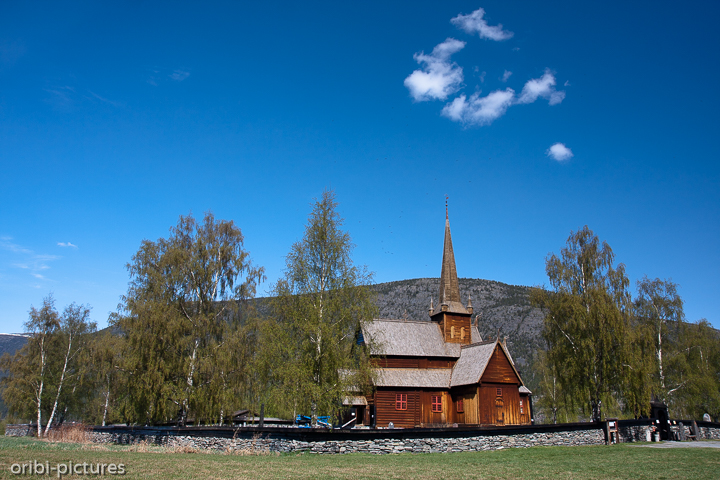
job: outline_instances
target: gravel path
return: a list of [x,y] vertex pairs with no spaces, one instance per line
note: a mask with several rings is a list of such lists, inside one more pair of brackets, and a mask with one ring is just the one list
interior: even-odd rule
[[705,440],[701,441],[687,441],[683,442],[673,441],[665,441],[657,443],[652,443],[640,445],[631,445],[636,447],[659,448],[720,448],[720,441],[712,440]]

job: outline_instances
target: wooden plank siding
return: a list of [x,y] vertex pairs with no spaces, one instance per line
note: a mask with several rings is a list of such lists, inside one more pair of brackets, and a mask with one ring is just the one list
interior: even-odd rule
[[488,382],[493,383],[511,383],[520,386],[521,382],[507,357],[499,345],[496,347],[481,379],[482,383]]
[[[439,325],[446,343],[457,343],[466,345],[471,343],[470,329],[471,325],[470,315],[466,315],[446,313],[440,318]],[[460,333],[464,331],[464,336]]]
[[382,368],[452,368],[456,361],[455,359],[428,357],[386,357],[372,359],[373,365]]
[[[479,389],[480,413],[480,424],[485,425],[516,425],[529,422],[522,422],[519,410],[519,394],[517,386],[513,385],[499,384],[483,384]],[[502,394],[497,395],[498,391]]]
[[[376,427],[387,427],[391,421],[395,427],[412,428],[420,424],[422,416],[421,391],[416,390],[402,389],[392,390],[378,389],[374,395],[376,410]],[[396,410],[396,394],[407,394],[407,410]]]
[[[453,405],[448,391],[426,390],[421,392],[422,408],[422,424],[427,425],[437,425],[451,423],[451,414]],[[440,396],[442,399],[442,412],[432,412],[432,396]]]

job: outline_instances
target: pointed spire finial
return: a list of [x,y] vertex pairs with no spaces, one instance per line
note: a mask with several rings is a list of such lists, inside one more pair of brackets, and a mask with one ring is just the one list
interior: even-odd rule
[[446,220],[450,219],[449,218],[448,213],[448,201],[449,197],[446,193]]

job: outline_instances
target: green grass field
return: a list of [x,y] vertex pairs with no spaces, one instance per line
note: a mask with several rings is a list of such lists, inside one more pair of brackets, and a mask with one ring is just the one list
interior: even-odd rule
[[[525,478],[580,479],[630,478],[635,479],[673,479],[677,478],[716,479],[720,477],[720,449],[700,448],[668,449],[639,448],[627,445],[572,447],[540,447],[471,453],[378,455],[359,454],[341,455],[300,454],[296,455],[245,455],[214,453],[180,453],[157,447],[137,446],[109,446],[85,444],[53,443],[26,438],[0,437],[0,478],[31,478],[31,475],[13,475],[11,465],[36,461],[52,465],[69,462],[84,463],[123,464],[126,472],[122,479],[269,479],[282,478],[403,479]],[[57,478],[57,472],[52,472],[50,476],[32,475],[32,478]],[[67,476],[61,478],[85,478],[89,476]]]

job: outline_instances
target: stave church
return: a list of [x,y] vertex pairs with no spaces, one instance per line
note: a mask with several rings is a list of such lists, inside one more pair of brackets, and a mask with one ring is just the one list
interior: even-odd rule
[[531,423],[531,393],[524,385],[505,343],[498,339],[483,341],[478,330],[478,315],[473,319],[473,308],[469,297],[466,304],[462,303],[454,256],[447,207],[442,265],[437,302],[431,300],[428,320],[375,319],[363,325],[358,342],[370,346],[372,359],[377,371],[373,394],[346,399],[355,414],[356,424],[387,428],[439,427],[452,425],[467,426],[523,425]]

